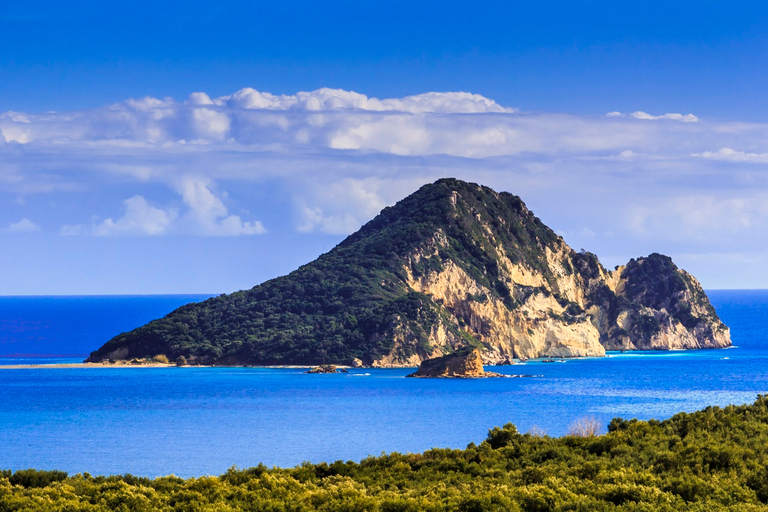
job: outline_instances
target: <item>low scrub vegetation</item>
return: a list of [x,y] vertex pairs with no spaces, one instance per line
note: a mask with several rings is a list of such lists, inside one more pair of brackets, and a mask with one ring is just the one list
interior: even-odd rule
[[0,472],[0,511],[168,511],[172,510],[261,511],[420,511],[424,510],[493,511],[606,511],[610,510],[659,511],[765,510],[768,499],[768,397],[760,396],[753,405],[713,407],[691,414],[681,413],[665,421],[612,420],[605,435],[596,435],[589,421],[573,434],[558,438],[520,433],[510,424],[492,429],[484,442],[461,449],[433,449],[420,454],[389,454],[353,462],[305,464],[289,469],[258,467],[240,470],[234,467],[221,476],[184,479],[171,476],[153,479],[125,475],[107,477],[32,470]]
[[591,437],[600,434],[601,428],[600,422],[596,418],[590,417],[588,418],[581,418],[576,420],[569,428],[568,435],[580,437]]

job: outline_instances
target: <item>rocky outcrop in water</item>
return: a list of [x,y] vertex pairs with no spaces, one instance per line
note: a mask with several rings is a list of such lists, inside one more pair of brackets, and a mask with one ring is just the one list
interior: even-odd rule
[[336,365],[322,365],[310,368],[309,370],[304,373],[311,374],[325,374],[344,373],[348,373],[347,369],[337,367]]
[[407,375],[407,377],[483,377],[485,374],[481,353],[478,349],[463,349],[447,355],[422,361],[418,370],[414,373]]

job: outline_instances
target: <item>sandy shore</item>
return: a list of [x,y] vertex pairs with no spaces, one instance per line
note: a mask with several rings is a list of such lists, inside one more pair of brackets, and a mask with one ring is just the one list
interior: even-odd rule
[[67,363],[65,364],[33,364],[11,365],[0,365],[0,370],[7,369],[44,369],[67,368],[149,368],[162,368],[175,367],[175,364],[166,364],[156,363],[136,365],[128,364],[85,363]]
[[[0,370],[7,369],[55,369],[78,368],[160,368],[178,367],[174,364],[151,363],[143,364],[120,364],[98,363],[65,363],[63,364],[33,364],[11,365],[0,365]],[[276,365],[272,366],[231,366],[231,368],[244,368],[242,367],[257,368],[286,369],[306,369],[314,366],[309,365]],[[206,368],[212,366],[190,365],[185,365],[184,368]],[[339,369],[343,368],[348,369],[352,367],[348,366],[336,365]],[[219,368],[226,368],[226,366],[215,366]]]

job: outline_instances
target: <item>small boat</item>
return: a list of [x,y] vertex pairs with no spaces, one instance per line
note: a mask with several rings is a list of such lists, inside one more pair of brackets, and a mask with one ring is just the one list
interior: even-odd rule
[[556,361],[553,359],[549,358],[547,359],[543,359],[542,362],[545,363],[553,363]]

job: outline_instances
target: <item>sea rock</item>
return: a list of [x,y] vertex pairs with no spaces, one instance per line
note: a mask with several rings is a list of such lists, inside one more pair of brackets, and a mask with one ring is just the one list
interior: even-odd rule
[[327,374],[336,373],[339,371],[337,365],[322,365],[315,367],[311,368],[304,373],[313,374]]
[[482,355],[480,350],[476,348],[465,348],[450,354],[440,357],[425,360],[420,365],[419,369],[414,373],[407,375],[407,377],[436,378],[472,378],[495,377],[502,377],[503,375],[497,373],[484,371]]

